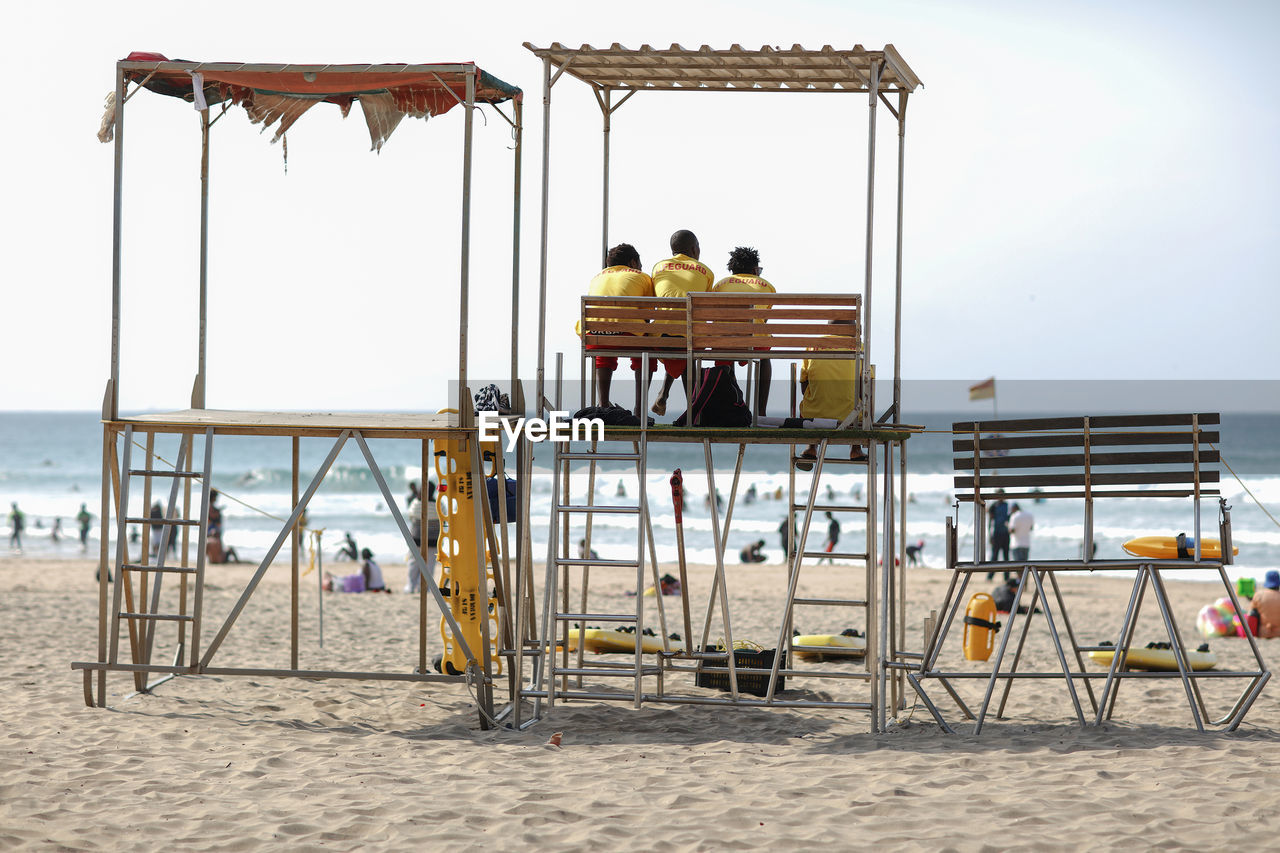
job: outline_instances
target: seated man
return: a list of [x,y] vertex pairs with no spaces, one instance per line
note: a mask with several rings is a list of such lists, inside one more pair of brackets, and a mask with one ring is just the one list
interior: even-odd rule
[[[737,247],[731,252],[728,264],[728,268],[732,275],[722,279],[713,286],[712,292],[723,293],[776,293],[774,286],[760,276],[762,269],[760,265],[758,252],[752,247]],[[771,360],[761,358],[756,401],[756,412],[760,417],[765,415],[771,380]],[[769,347],[756,347],[757,350],[767,350]]]
[[[655,265],[651,274],[656,296],[681,298],[692,292],[705,292],[710,290],[714,282],[714,276],[710,269],[699,262],[700,246],[696,237],[690,230],[678,230],[670,237],[670,247],[674,256]],[[685,359],[662,359],[665,375],[662,387],[652,407],[654,413],[661,416],[665,413],[670,390],[674,380],[683,376],[686,364]],[[684,382],[687,403],[691,403],[691,378],[686,376]],[[683,335],[683,330],[673,330],[672,334]]]
[[759,540],[741,549],[740,558],[742,563],[760,563],[766,561],[766,556],[761,552],[765,544],[765,540]]
[[[622,243],[609,250],[606,259],[606,267],[592,279],[587,294],[591,296],[612,296],[651,297],[655,295],[653,279],[642,271],[640,258],[636,249],[630,244]],[[611,406],[610,395],[612,376],[618,365],[617,357],[595,356],[594,365],[600,405],[606,407]],[[641,395],[640,381],[637,375],[634,410],[639,414]],[[630,361],[632,370],[638,374],[642,360],[633,357]],[[594,350],[603,348],[597,344],[588,344],[587,349]],[[656,363],[650,363],[650,374],[656,370]],[[577,332],[581,336],[582,330],[578,327]]]
[[[800,378],[803,397],[799,405],[801,418],[825,418],[841,421],[858,407],[858,386],[859,380],[857,363],[852,359],[805,359],[802,364]],[[810,471],[817,454],[817,444],[810,444],[802,454],[804,461],[798,462],[796,466],[801,471]],[[850,450],[850,459],[857,461],[865,459],[865,453],[859,445],[853,444]]]

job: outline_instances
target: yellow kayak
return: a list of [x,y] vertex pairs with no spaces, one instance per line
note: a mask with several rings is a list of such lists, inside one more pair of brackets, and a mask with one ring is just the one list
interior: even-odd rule
[[792,637],[792,649],[799,660],[816,661],[856,658],[864,658],[866,651],[866,637],[855,636],[850,632],[835,635],[827,634],[797,635]]
[[[1179,559],[1178,536],[1143,536],[1124,542],[1122,547],[1129,555],[1157,559]],[[1201,539],[1201,558],[1211,560],[1221,560],[1221,542],[1217,539]],[[1187,554],[1194,556],[1194,537],[1186,537],[1184,546]],[[1233,555],[1238,554],[1238,548],[1233,547],[1232,551]]]
[[[1178,665],[1174,651],[1165,643],[1153,644],[1146,648],[1131,648],[1125,660],[1126,669],[1152,671],[1178,671]],[[1209,650],[1207,644],[1203,644],[1199,649],[1187,652],[1188,663],[1193,671],[1201,671],[1213,669],[1217,662],[1217,655]],[[1112,662],[1115,653],[1111,651],[1092,651],[1088,654],[1092,662],[1109,667]]]
[[[585,650],[596,654],[619,653],[634,653],[636,633],[609,629],[587,628],[569,628],[568,634],[569,651],[576,651],[580,641]],[[641,649],[644,654],[654,654],[664,650],[663,639],[655,635],[642,635]],[[671,651],[684,650],[684,645],[681,640],[668,639],[667,644]]]

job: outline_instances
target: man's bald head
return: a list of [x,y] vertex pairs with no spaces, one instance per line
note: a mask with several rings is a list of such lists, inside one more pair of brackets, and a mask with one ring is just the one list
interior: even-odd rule
[[700,247],[697,239],[693,232],[688,230],[678,230],[670,237],[670,247],[672,252],[676,254],[683,254],[695,259],[700,257]]

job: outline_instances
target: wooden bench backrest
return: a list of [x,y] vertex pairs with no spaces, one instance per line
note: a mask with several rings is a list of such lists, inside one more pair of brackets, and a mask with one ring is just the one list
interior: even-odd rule
[[[581,325],[583,345],[629,350],[643,350],[684,351],[688,303],[685,298],[583,296],[581,300]],[[639,336],[633,340],[619,341],[618,335]],[[661,325],[648,322],[655,319],[662,319]],[[677,336],[664,339],[663,334]]]
[[767,345],[774,356],[804,356],[814,351],[827,355],[852,355],[860,351],[860,297],[856,295],[805,294],[694,293],[689,295],[692,348],[695,356],[720,352],[740,352]]
[[996,489],[1002,489],[1007,499],[1126,497],[1180,497],[1217,494],[1219,452],[1211,446],[1219,443],[1219,413],[1019,419],[953,423],[954,484],[959,501],[973,501],[976,495],[983,503],[997,499]]

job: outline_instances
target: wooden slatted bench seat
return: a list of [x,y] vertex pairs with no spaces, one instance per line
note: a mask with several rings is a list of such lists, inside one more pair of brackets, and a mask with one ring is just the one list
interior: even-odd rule
[[[1190,569],[1215,571],[1239,614],[1240,606],[1224,567],[1231,562],[1230,512],[1219,494],[1219,414],[1170,414],[1028,419],[953,423],[954,483],[957,504],[972,504],[974,537],[972,560],[958,558],[956,519],[946,519],[946,562],[953,575],[940,612],[943,616],[926,645],[919,671],[907,675],[941,726],[949,728],[920,685],[926,678],[940,679],[966,716],[973,716],[949,683],[958,678],[982,678],[989,682],[974,729],[980,732],[998,680],[1004,679],[1004,690],[995,714],[1002,714],[1014,677],[1062,677],[1080,723],[1086,722],[1075,684],[1082,679],[1097,724],[1110,717],[1120,681],[1131,675],[1124,666],[1147,587],[1151,588],[1180,668],[1160,675],[1182,680],[1196,727],[1202,730],[1209,715],[1196,681],[1206,675],[1190,672],[1176,617],[1168,601],[1162,573]],[[1008,615],[990,671],[945,672],[936,665],[973,575],[1002,571],[1017,573],[1019,602],[1024,588],[1033,591],[1032,607],[1039,607],[1058,656],[1060,672],[1020,673],[1021,652],[1034,615]],[[1095,501],[1103,499],[1191,499],[1191,526],[1195,542],[1186,559],[1094,558]],[[1076,500],[1083,506],[1080,557],[998,562],[987,558],[987,506],[1000,500]],[[1055,575],[1061,571],[1134,570],[1134,586],[1117,635],[1116,650],[1109,672],[1086,671],[1082,653],[1103,649],[1078,643]],[[1256,671],[1212,674],[1242,676],[1251,680],[1230,712],[1212,723],[1235,729],[1270,676],[1253,637],[1248,638],[1258,665]],[[1218,535],[1222,545],[1222,559],[1210,559],[1201,552],[1201,500],[1218,499]],[[1001,669],[1017,620],[1020,634],[1009,670]],[[1092,681],[1106,678],[1101,697],[1094,694]]]

